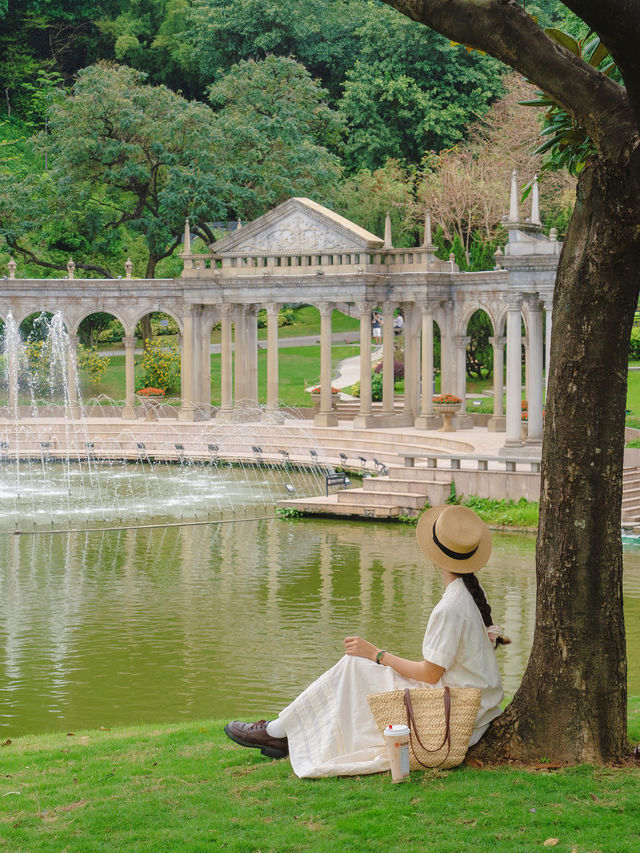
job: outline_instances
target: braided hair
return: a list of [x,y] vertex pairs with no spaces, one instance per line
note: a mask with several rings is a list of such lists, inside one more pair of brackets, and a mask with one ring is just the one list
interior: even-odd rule
[[[493,624],[491,608],[486,598],[485,592],[479,582],[475,573],[470,572],[459,575],[462,579],[467,589],[471,595],[482,617],[485,626],[488,627]],[[507,637],[496,637],[496,646],[509,644],[512,641]]]

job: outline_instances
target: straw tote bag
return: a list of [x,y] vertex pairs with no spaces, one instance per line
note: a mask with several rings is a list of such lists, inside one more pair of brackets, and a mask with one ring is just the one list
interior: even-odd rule
[[419,688],[391,691],[367,696],[367,700],[381,734],[388,725],[406,722],[410,730],[410,768],[415,771],[421,767],[446,769],[460,765],[464,760],[481,699],[481,691],[476,688],[445,687],[441,688]]

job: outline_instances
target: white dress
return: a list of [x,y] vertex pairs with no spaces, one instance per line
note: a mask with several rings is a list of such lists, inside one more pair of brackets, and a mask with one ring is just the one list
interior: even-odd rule
[[389,770],[389,763],[385,743],[376,725],[366,699],[369,694],[410,687],[478,687],[482,692],[481,703],[469,744],[475,744],[500,712],[503,690],[494,650],[477,607],[460,577],[447,585],[442,598],[433,610],[426,629],[422,650],[424,659],[446,669],[438,683],[430,685],[399,675],[390,667],[357,656],[346,656],[303,691],[279,716],[287,733],[291,766],[300,778],[366,774]]

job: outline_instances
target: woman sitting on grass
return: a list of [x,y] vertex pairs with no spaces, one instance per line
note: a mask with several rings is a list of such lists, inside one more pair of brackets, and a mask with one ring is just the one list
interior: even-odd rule
[[492,624],[491,610],[474,572],[486,564],[492,549],[491,536],[487,525],[470,509],[460,506],[443,506],[430,509],[422,515],[417,527],[418,543],[429,560],[441,570],[445,584],[444,594],[431,613],[422,646],[423,660],[415,661],[399,657],[357,636],[345,637],[345,656],[306,689],[271,722],[263,720],[252,724],[235,721],[225,726],[226,735],[240,745],[259,749],[264,756],[279,758],[289,755],[293,769],[299,777],[317,777],[373,773],[390,769],[386,746],[367,703],[366,695],[399,689],[422,687],[473,687],[481,689],[481,701],[469,745],[477,742],[500,711],[503,689],[494,649],[499,643],[508,643],[500,627]]

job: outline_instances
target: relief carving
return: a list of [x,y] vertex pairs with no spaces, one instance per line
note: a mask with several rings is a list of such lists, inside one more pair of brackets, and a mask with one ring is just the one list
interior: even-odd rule
[[348,240],[345,236],[335,231],[330,230],[326,225],[300,212],[295,212],[244,242],[234,246],[234,252],[263,252],[267,253],[290,252],[310,253],[314,252],[323,253],[330,253],[334,251],[353,248],[353,242]]

